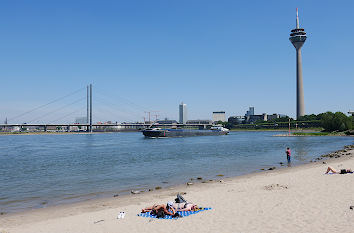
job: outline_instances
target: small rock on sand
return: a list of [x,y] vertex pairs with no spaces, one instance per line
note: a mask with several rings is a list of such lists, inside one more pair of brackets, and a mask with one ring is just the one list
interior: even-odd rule
[[159,186],[158,186],[154,188],[157,190],[163,188]]
[[119,195],[120,194],[117,194],[113,195],[113,197],[118,197]]
[[193,185],[193,183],[191,182],[187,182],[187,185]]
[[202,177],[198,177],[197,180],[202,180]]

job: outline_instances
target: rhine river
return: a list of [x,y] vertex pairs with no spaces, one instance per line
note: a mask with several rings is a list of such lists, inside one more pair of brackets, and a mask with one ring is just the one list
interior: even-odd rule
[[280,132],[232,132],[228,135],[176,138],[149,139],[143,137],[140,132],[128,133],[84,134],[52,135],[12,135],[0,136],[0,212],[13,212],[33,208],[39,208],[47,206],[127,193],[131,190],[145,190],[159,186],[164,187],[188,182],[191,178],[202,177],[206,179],[221,179],[217,175],[222,174],[227,177],[241,175],[258,171],[262,168],[279,167],[279,162],[286,162],[285,149],[289,146],[292,150],[292,166],[308,162],[316,157],[342,148],[346,145],[353,144],[353,137],[272,137]]

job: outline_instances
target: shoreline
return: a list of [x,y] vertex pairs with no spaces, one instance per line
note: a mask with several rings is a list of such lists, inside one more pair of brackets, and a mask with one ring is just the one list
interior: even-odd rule
[[[69,204],[61,204],[38,209],[32,209],[19,212],[0,215],[0,232],[27,232],[25,226],[34,224],[43,228],[43,222],[57,222],[65,219],[70,222],[72,219],[81,218],[83,215],[91,220],[87,223],[91,226],[94,219],[100,220],[98,216],[102,214],[107,218],[111,218],[113,225],[117,223],[116,215],[118,211],[124,210],[128,213],[127,217],[131,218],[135,218],[135,222],[141,222],[146,223],[146,219],[134,217],[139,211],[143,207],[156,203],[164,203],[169,200],[178,193],[184,193],[187,200],[201,200],[200,204],[205,206],[214,203],[213,208],[219,205],[215,201],[209,198],[204,198],[201,194],[211,192],[214,196],[216,191],[229,184],[241,184],[246,187],[250,181],[251,185],[254,181],[272,178],[279,176],[292,177],[294,173],[299,173],[310,170],[321,168],[322,175],[327,164],[350,163],[354,164],[354,148],[352,144],[350,149],[342,149],[323,156],[329,158],[324,161],[319,160],[292,167],[281,167],[274,170],[255,172],[249,174],[227,178],[219,178],[223,181],[216,181],[203,183],[199,182],[189,186],[185,184],[178,185],[158,190],[136,194],[131,194],[114,197],[101,198]],[[272,182],[269,187],[272,189],[279,189],[279,182]],[[80,232],[73,227],[67,232]],[[59,229],[50,232],[61,232],[59,223]],[[34,227],[32,232],[37,232],[38,228]],[[190,218],[180,219],[187,221]],[[88,230],[87,232],[98,232]]]
[[[138,187],[141,185],[134,185],[127,189],[123,190],[112,190],[104,192],[91,193],[79,194],[73,197],[70,197],[54,201],[45,199],[45,198],[38,202],[35,206],[29,207],[19,207],[0,210],[0,216],[25,212],[31,210],[42,209],[61,206],[61,205],[66,206],[78,203],[84,203],[86,202],[103,200],[112,198],[119,198],[132,195],[144,195],[144,194],[173,188],[186,185],[188,182],[195,186],[196,185],[208,183],[215,183],[222,179],[232,179],[249,175],[261,174],[267,171],[284,169],[288,168],[286,162],[277,162],[264,166],[256,167],[246,173],[242,173],[238,175],[226,174],[220,174],[216,173],[210,176],[194,176],[179,182],[164,182],[157,184],[144,187]],[[342,149],[329,153],[328,156],[324,155],[319,155],[305,162],[289,165],[293,167],[301,166],[322,160],[333,156],[334,153],[337,157],[339,152],[340,152],[346,149]]]

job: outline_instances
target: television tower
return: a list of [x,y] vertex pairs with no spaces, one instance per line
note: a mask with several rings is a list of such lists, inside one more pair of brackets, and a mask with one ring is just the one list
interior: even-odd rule
[[306,34],[305,30],[299,26],[298,8],[296,8],[296,28],[292,30],[291,31],[290,37],[289,39],[295,48],[296,50],[296,61],[297,83],[297,119],[300,117],[305,115],[304,99],[303,82],[302,69],[302,65],[301,48],[305,42],[307,37]]

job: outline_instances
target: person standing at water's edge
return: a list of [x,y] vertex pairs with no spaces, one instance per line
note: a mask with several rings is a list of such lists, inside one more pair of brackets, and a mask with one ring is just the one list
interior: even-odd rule
[[286,152],[287,157],[287,161],[290,162],[291,160],[291,151],[289,147],[287,147]]

